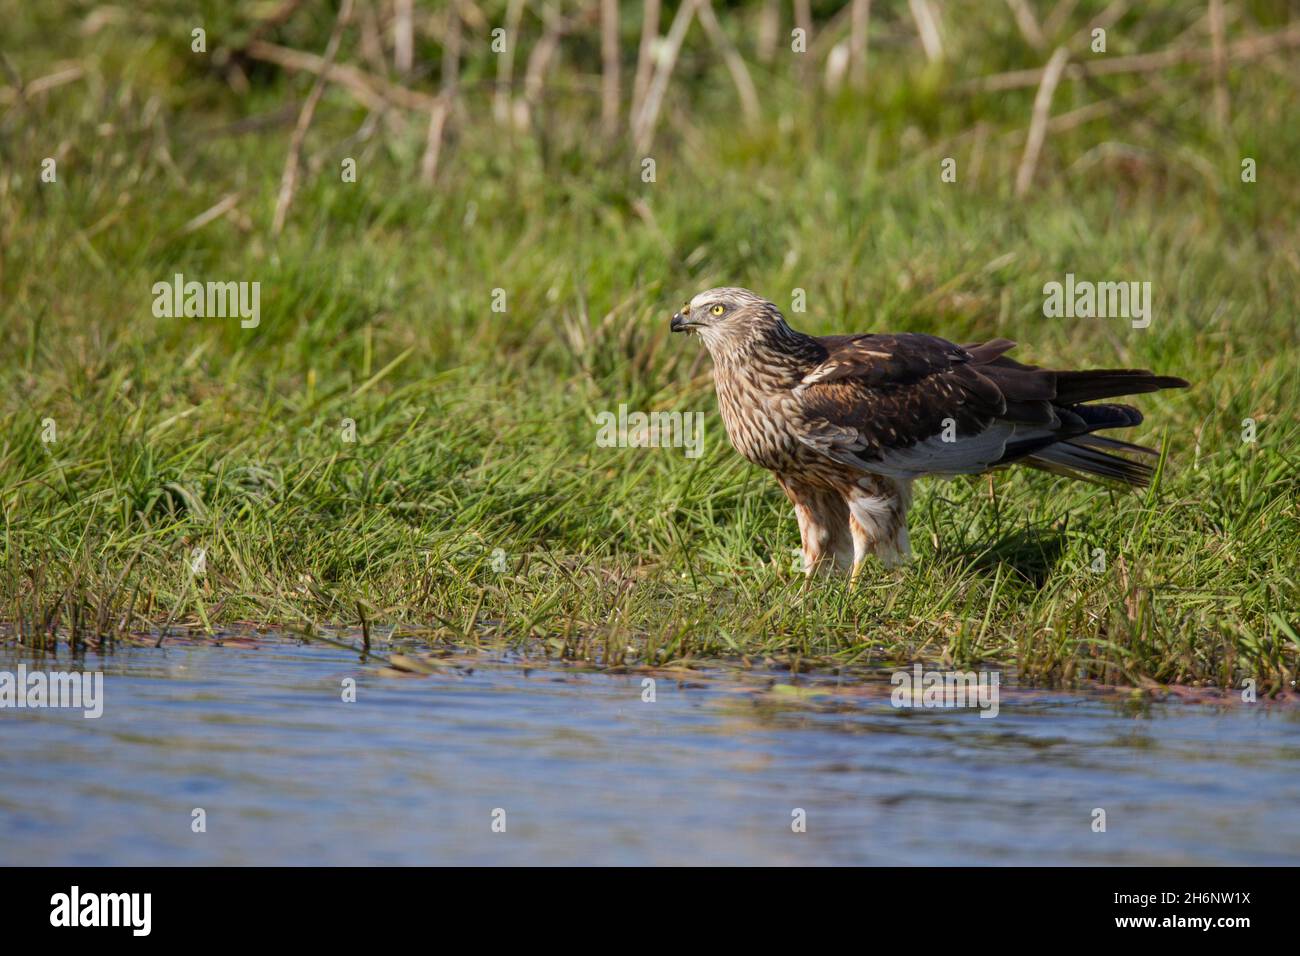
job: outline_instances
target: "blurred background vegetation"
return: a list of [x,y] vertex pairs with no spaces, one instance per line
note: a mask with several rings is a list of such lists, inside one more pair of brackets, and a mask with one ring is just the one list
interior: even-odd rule
[[[1300,15],[1289,2],[664,2],[524,0],[142,3],[0,0],[0,499],[4,516],[0,616],[24,640],[59,633],[90,642],[176,626],[215,630],[251,621],[314,629],[374,621],[439,640],[506,638],[609,664],[757,655],[848,666],[914,657],[1013,662],[1030,678],[1231,683],[1251,675],[1277,690],[1295,681],[1297,656],[1296,334]],[[668,338],[667,316],[695,291],[722,283],[750,286],[788,310],[802,288],[808,312],[788,317],[807,332],[917,330],[964,342],[1005,335],[1035,364],[1148,367],[1193,380],[1193,391],[1144,398],[1148,422],[1130,438],[1167,445],[1170,458],[1150,495],[1130,495],[1035,474],[926,486],[913,513],[917,562],[900,576],[799,592],[794,521],[775,484],[728,449],[699,343]],[[1088,279],[1153,282],[1154,322],[1045,319],[1041,287],[1069,272]],[[594,415],[618,407],[707,411],[706,452],[596,448]],[[261,282],[261,321],[154,318],[152,284],[180,272],[188,279]],[[1258,441],[1241,441],[1245,418],[1257,423]]]

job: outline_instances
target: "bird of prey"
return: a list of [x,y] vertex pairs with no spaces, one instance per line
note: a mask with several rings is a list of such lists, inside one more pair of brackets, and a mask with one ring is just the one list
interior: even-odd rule
[[1100,430],[1136,426],[1143,418],[1133,406],[1097,400],[1186,386],[1185,380],[1134,369],[1059,371],[1022,364],[1004,355],[1016,344],[1004,338],[963,346],[924,333],[873,333],[814,337],[792,329],[774,304],[743,288],[714,288],[698,294],[671,318],[671,331],[699,334],[712,357],[720,410],[730,442],[744,458],[773,472],[796,511],[805,574],[840,568],[856,576],[869,553],[892,567],[910,558],[907,524],[912,482],[918,477],[975,474],[1017,463],[1072,477],[1106,479],[1140,487],[1150,482],[1152,467],[1111,453],[1115,451],[1155,455],[1152,449],[1095,434]]

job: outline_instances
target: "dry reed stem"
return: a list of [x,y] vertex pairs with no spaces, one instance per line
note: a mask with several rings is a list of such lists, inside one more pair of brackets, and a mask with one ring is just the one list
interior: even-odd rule
[[814,36],[810,0],[794,0],[793,4],[795,27],[803,31],[806,53],[801,56],[798,62],[798,69],[806,76],[811,73],[815,65],[816,59],[813,49]]
[[938,18],[928,0],[909,0],[909,7],[913,16],[927,58],[931,63],[940,61],[945,57],[938,25]]
[[[1100,76],[1157,71],[1177,66],[1213,63],[1214,53],[1212,48],[1175,47],[1149,53],[1138,54],[1091,62],[1086,66],[1076,63],[1065,74],[1067,78],[1075,79],[1087,75]],[[1300,45],[1300,22],[1280,30],[1259,34],[1236,41],[1226,46],[1226,59],[1230,61],[1254,59]],[[1032,69],[1004,73],[965,82],[957,89],[993,92],[1036,86],[1042,82],[1043,69]]]
[[651,146],[664,96],[697,4],[697,0],[683,0],[671,24],[662,56],[647,91],[643,107],[634,126],[634,142],[636,151],[642,155]]
[[1221,132],[1229,126],[1229,102],[1226,79],[1225,29],[1223,4],[1221,0],[1210,0],[1208,15],[1211,40],[1211,53],[1214,82],[1214,113],[1215,121]]
[[1055,50],[1043,72],[1043,77],[1034,100],[1032,117],[1026,141],[1025,150],[1016,176],[1014,192],[1017,197],[1023,197],[1030,187],[1046,133],[1054,92],[1068,61],[1069,53],[1063,45]]
[[186,222],[180,231],[184,234],[189,234],[198,231],[211,222],[231,211],[238,205],[240,195],[237,191],[226,195],[210,208]]
[[509,0],[507,7],[504,27],[506,46],[504,53],[498,54],[496,86],[493,101],[493,117],[500,124],[505,124],[511,120],[511,90],[515,50],[518,41],[519,29],[526,0]]
[[322,95],[329,67],[337,54],[343,30],[351,14],[353,4],[352,0],[343,0],[322,59],[325,68],[318,74],[300,113],[292,137],[282,177],[272,224],[272,234],[277,236],[281,233],[296,190],[301,153],[306,133],[312,121],[316,107]]
[[1034,50],[1041,51],[1046,47],[1046,41],[1043,32],[1032,10],[1025,0],[1006,0],[1020,32],[1026,41]]
[[1046,36],[1054,36],[1063,28],[1066,22],[1073,13],[1078,4],[1078,0],[1060,0],[1048,15],[1043,22],[1043,31]]
[[388,64],[385,57],[379,18],[375,5],[379,0],[361,0],[358,4],[358,16],[360,25],[362,57],[371,69],[381,76],[388,72]]
[[246,45],[260,39],[264,34],[288,21],[301,5],[304,0],[284,0],[279,6],[267,16],[259,21],[250,32]]
[[393,39],[393,47],[394,65],[397,72],[402,78],[409,78],[413,68],[414,33],[413,24],[413,0],[394,0]]
[[711,0],[696,0],[696,12],[705,31],[719,52],[736,86],[745,120],[751,124],[756,123],[760,115],[760,105],[756,89],[745,63],[719,22],[711,5]]
[[764,4],[760,14],[758,31],[756,41],[757,52],[759,61],[763,63],[771,63],[775,57],[780,29],[780,12],[778,0],[764,0]]
[[431,111],[425,150],[421,163],[421,180],[430,187],[435,180],[442,147],[445,128],[448,116],[453,107],[458,88],[461,35],[461,14],[458,0],[453,0],[448,9],[448,22],[443,41],[442,71],[439,96]]
[[558,49],[560,40],[566,29],[566,22],[558,15],[548,12],[546,23],[543,33],[531,52],[528,60],[523,83],[524,89],[523,100],[518,106],[514,119],[517,125],[524,126],[530,124],[534,107],[540,102],[543,91],[545,76]]
[[25,83],[15,79],[13,86],[0,88],[0,102],[11,102],[20,101],[82,78],[86,75],[86,71],[82,66],[74,65]]
[[252,59],[271,63],[292,71],[313,73],[344,88],[361,104],[371,110],[382,110],[391,104],[413,111],[428,112],[436,101],[436,97],[393,83],[351,65],[325,62],[323,57],[262,41],[253,41],[242,51]]
[[645,0],[643,11],[643,18],[636,70],[634,76],[631,106],[629,116],[629,125],[635,133],[637,119],[643,106],[654,69],[654,53],[658,35],[661,7],[660,0]]
[[620,92],[619,21],[618,0],[601,0],[602,105],[602,121],[606,134],[612,136],[618,133]]
[[849,54],[850,58],[850,75],[854,86],[859,89],[865,89],[867,82],[868,33],[872,0],[853,0],[851,7]]

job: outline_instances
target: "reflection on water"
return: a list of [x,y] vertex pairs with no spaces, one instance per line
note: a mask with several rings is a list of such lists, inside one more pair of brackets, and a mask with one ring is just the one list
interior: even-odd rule
[[[1004,689],[999,717],[980,720],[977,711],[902,711],[890,706],[888,685],[788,685],[788,678],[658,677],[654,703],[642,702],[642,675],[610,675],[546,666],[529,670],[490,656],[458,657],[428,676],[393,677],[344,648],[284,640],[120,648],[110,656],[87,655],[84,667],[105,672],[105,711],[97,721],[71,711],[0,710],[0,864],[572,864],[579,863],[864,864],[1296,864],[1300,854],[1300,715],[1294,707],[1158,704],[1136,711],[1112,700]],[[0,645],[0,669],[69,667],[66,656],[39,664],[26,648]],[[1106,810],[1106,833],[1092,832],[1094,807]],[[190,829],[195,807],[206,812],[206,833]],[[806,812],[806,833],[791,832],[795,808]],[[356,703],[343,703],[343,681],[356,680]],[[491,829],[496,809],[505,810],[505,833]]]

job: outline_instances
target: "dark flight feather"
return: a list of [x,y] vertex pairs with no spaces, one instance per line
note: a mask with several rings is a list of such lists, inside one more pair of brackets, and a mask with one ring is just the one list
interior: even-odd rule
[[1004,355],[1016,344],[1003,338],[961,347],[935,336],[906,333],[823,337],[815,340],[825,351],[825,358],[807,373],[795,391],[820,449],[835,459],[903,478],[929,473],[968,474],[1017,462],[1059,473],[1108,479],[1135,485],[1147,484],[1153,472],[1148,465],[1106,453],[1110,450],[1155,455],[1154,449],[1091,435],[1099,430],[1137,426],[1143,418],[1134,407],[1096,400],[1187,386],[1186,380],[1135,369],[1056,371],[1019,363]]

